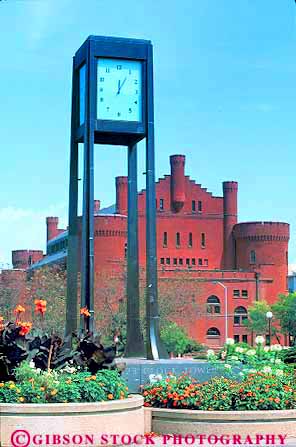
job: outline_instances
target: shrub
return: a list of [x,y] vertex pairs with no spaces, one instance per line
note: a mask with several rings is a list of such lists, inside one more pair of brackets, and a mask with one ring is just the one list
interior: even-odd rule
[[126,398],[128,394],[128,390],[126,384],[117,371],[106,370],[100,371],[95,375],[91,375],[89,372],[83,371],[68,367],[64,370],[59,372],[55,371],[45,372],[25,362],[24,361],[15,373],[16,381],[0,382],[0,403],[56,403],[79,402],[95,402]]
[[194,351],[201,351],[205,349],[203,345],[200,344],[194,340],[188,337],[184,329],[174,322],[167,322],[161,329],[161,339],[162,339],[166,349],[169,353],[182,354]]
[[[248,345],[239,343],[234,343],[234,339],[228,339],[223,349],[217,356],[213,350],[208,350],[208,360],[224,371],[223,373],[231,376],[239,374],[245,376],[251,373],[260,372],[266,372],[281,373],[289,370],[289,367],[282,361],[281,356],[283,349],[279,344],[268,346],[264,346],[264,337],[258,336],[256,339],[256,346],[252,347]],[[220,359],[224,360],[224,363],[221,363]]]
[[101,345],[99,338],[95,335],[89,334],[79,337],[68,337],[63,340],[60,336],[50,335],[37,329],[31,329],[31,324],[19,320],[15,322],[1,323],[0,328],[0,381],[10,381],[15,379],[14,373],[17,367],[25,360],[29,361],[33,360],[37,368],[44,370],[58,370],[63,368],[70,362],[85,369],[88,369],[90,373],[95,374],[100,370],[116,368],[115,361],[116,350],[115,346],[105,347]]
[[183,375],[178,378],[170,374],[167,378],[163,379],[155,384],[147,385],[143,388],[144,406],[150,406],[162,408],[179,408],[196,409],[200,407],[201,390],[200,389],[201,385],[187,375]]
[[290,347],[292,348],[285,349],[280,353],[279,357],[282,359],[284,363],[294,365],[296,364],[296,347]]
[[254,374],[250,374],[241,384],[235,397],[234,405],[234,409],[239,410],[271,410],[296,409],[296,389],[295,382],[292,377],[286,374],[280,375],[259,373]]
[[223,377],[214,378],[204,383],[200,384],[188,376],[183,375],[179,377],[169,376],[156,383],[145,386],[143,390],[144,402],[145,406],[152,407],[178,409],[187,409],[213,411],[258,410],[271,410],[296,409],[296,387],[295,378],[292,374],[286,373],[279,375],[268,373],[258,373],[256,374],[250,374],[240,382]]

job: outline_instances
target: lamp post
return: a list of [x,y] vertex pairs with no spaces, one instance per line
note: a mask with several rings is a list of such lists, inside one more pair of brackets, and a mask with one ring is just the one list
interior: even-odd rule
[[269,339],[268,342],[268,346],[272,345],[271,344],[271,322],[273,317],[273,313],[270,311],[269,311],[266,313],[266,317],[268,322],[268,335]]
[[225,286],[222,282],[218,281],[215,281],[212,283],[220,285],[224,290],[224,294],[225,312],[225,343],[228,336],[228,291],[227,286]]

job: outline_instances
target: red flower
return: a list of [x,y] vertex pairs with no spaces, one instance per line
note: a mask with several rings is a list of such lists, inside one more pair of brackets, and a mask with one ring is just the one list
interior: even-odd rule
[[34,302],[35,306],[35,313],[41,313],[43,317],[44,313],[45,315],[47,303],[46,300],[38,299],[37,298]]
[[83,307],[82,309],[81,307],[80,314],[86,317],[90,317],[91,314],[90,313],[88,309],[86,308],[88,307]]
[[14,314],[18,315],[24,312],[25,312],[25,308],[21,305],[17,305],[15,309],[14,310]]
[[29,333],[32,327],[32,323],[30,322],[17,322],[18,326],[20,326],[21,330],[20,329],[19,335],[24,336]]

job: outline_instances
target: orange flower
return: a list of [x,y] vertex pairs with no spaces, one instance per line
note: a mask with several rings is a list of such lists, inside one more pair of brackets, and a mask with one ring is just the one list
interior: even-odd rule
[[35,313],[41,313],[43,317],[44,313],[45,315],[47,303],[46,300],[38,299],[37,298],[34,302],[35,306]]
[[114,399],[113,393],[112,395],[111,393],[107,395],[108,399],[110,400]]
[[90,317],[91,314],[90,313],[87,308],[88,307],[83,307],[82,309],[81,307],[80,314],[85,316],[86,317]]
[[15,309],[14,310],[14,314],[18,315],[24,312],[25,312],[25,308],[21,305],[17,305]]
[[20,329],[19,335],[24,336],[30,332],[32,325],[32,323],[30,322],[17,322],[18,326],[20,326],[21,330]]

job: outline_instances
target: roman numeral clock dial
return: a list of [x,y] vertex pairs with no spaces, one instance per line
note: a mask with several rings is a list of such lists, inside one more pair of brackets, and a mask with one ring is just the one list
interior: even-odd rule
[[99,58],[97,67],[97,118],[103,120],[142,122],[142,67],[141,62],[132,60],[117,59],[103,58]]

